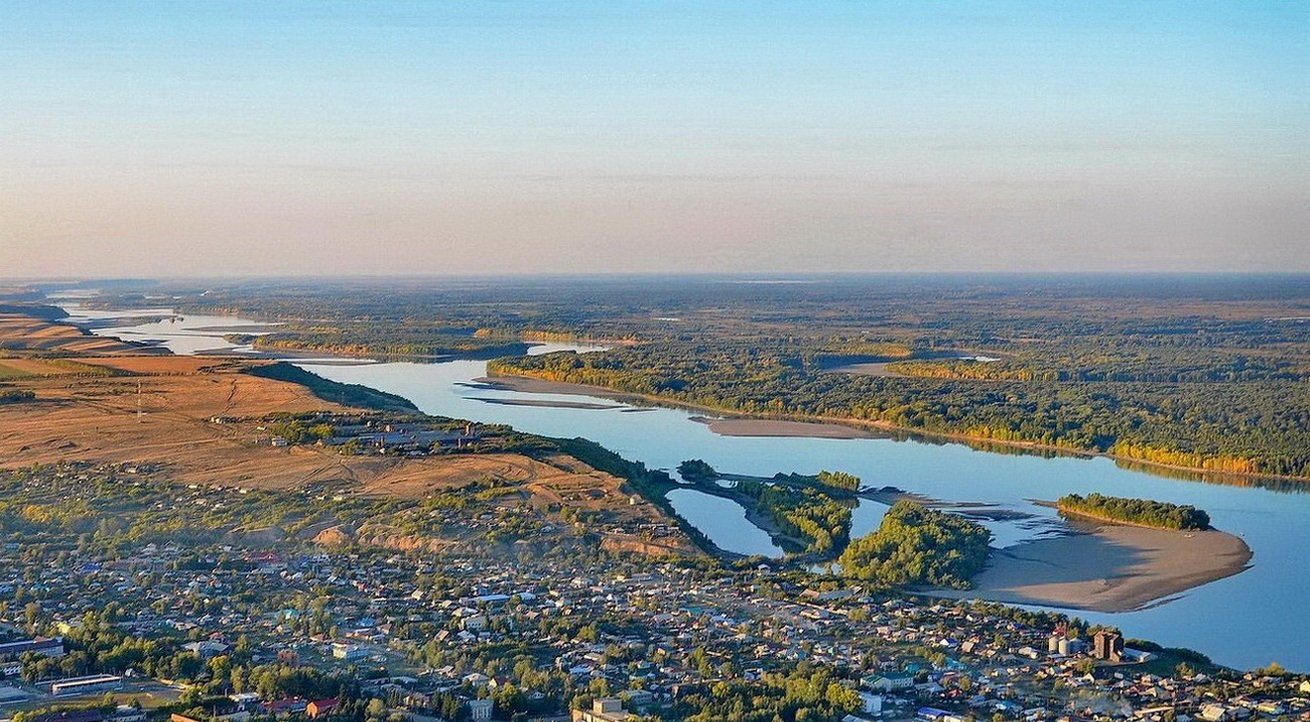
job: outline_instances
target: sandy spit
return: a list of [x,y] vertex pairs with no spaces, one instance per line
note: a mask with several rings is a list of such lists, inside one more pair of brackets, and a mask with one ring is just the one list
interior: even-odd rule
[[855,428],[832,424],[778,420],[743,418],[720,418],[692,417],[690,420],[706,425],[715,433],[724,436],[749,437],[797,437],[842,439],[859,438],[873,438],[877,435]]
[[1141,609],[1200,585],[1240,573],[1248,568],[1253,553],[1241,538],[1219,530],[1181,531],[1106,524],[1098,525],[1076,523],[1081,531],[1072,535],[1031,541],[994,551],[988,568],[974,579],[973,590],[932,592],[939,597],[968,598],[1105,612],[1121,612]]

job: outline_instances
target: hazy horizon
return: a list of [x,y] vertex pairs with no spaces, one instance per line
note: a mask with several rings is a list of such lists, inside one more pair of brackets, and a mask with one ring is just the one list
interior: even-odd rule
[[150,286],[189,287],[202,282],[229,286],[264,285],[294,287],[311,283],[317,286],[405,286],[417,284],[457,285],[463,283],[496,282],[522,283],[621,282],[675,283],[680,282],[719,282],[749,285],[807,285],[872,281],[906,282],[919,280],[955,284],[1030,283],[1055,286],[1122,282],[1130,285],[1155,280],[1170,280],[1185,284],[1219,283],[1226,284],[1251,280],[1300,283],[1310,280],[1310,271],[1291,270],[1217,271],[1108,270],[1094,271],[1007,271],[676,271],[642,272],[620,271],[488,272],[407,274],[403,273],[349,274],[345,273],[307,273],[284,275],[239,274],[128,276],[62,275],[0,275],[0,282],[42,288],[68,287],[72,290],[103,290],[117,287],[140,289]]
[[0,276],[11,278],[400,276],[665,273],[1310,271],[1310,5],[1296,2],[1145,3],[1104,6],[1075,3],[706,3],[74,2],[0,4],[0,98]]

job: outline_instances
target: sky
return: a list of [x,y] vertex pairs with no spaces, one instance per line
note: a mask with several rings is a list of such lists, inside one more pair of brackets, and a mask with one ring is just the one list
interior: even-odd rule
[[0,277],[868,271],[1310,271],[1310,2],[1148,2],[642,1],[619,2],[254,0],[247,2],[6,0],[0,3]]

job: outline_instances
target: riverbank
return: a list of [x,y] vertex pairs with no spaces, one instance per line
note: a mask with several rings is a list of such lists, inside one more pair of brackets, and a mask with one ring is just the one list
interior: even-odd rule
[[[1228,480],[1244,480],[1263,479],[1310,484],[1310,478],[1271,474],[1219,472],[1209,469],[1148,461],[1114,454],[1027,441],[1007,440],[898,426],[887,422],[840,417],[805,415],[792,415],[788,418],[763,418],[745,413],[658,396],[618,391],[598,386],[552,381],[523,376],[498,376],[475,379],[493,389],[530,393],[596,396],[632,404],[636,403],[653,404],[714,414],[714,421],[724,423],[715,432],[725,436],[836,438],[865,438],[860,436],[831,436],[812,433],[804,433],[806,429],[833,427],[864,433],[868,438],[895,434],[957,442],[973,446],[984,445],[1042,453],[1053,453],[1074,457],[1092,458],[1101,457],[1148,472],[1183,472],[1196,475],[1200,480],[1224,483]],[[729,433],[735,429],[748,429],[752,433]]]
[[1242,538],[1218,530],[1180,531],[1123,525],[1074,522],[1075,534],[1031,541],[994,551],[987,569],[973,579],[975,589],[933,591],[932,595],[953,598],[979,598],[993,601],[1105,612],[1135,611],[1160,603],[1197,586],[1240,573],[1248,567],[1253,554]]

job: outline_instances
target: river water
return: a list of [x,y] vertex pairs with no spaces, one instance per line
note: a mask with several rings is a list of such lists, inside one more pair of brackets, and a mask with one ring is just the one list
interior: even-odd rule
[[[584,437],[651,468],[674,469],[680,461],[696,457],[727,473],[770,476],[777,472],[814,473],[822,469],[846,471],[875,486],[889,485],[948,502],[987,504],[1032,515],[1026,519],[986,522],[1001,547],[1058,530],[1062,524],[1049,509],[1033,504],[1033,500],[1052,500],[1067,493],[1096,492],[1194,505],[1209,512],[1215,527],[1241,536],[1255,553],[1250,570],[1194,589],[1145,610],[1114,614],[1074,612],[1089,621],[1120,626],[1127,635],[1200,650],[1219,663],[1245,668],[1276,662],[1293,669],[1310,670],[1310,574],[1305,571],[1304,535],[1310,528],[1310,496],[1291,484],[1279,489],[1222,485],[1172,479],[1120,468],[1108,459],[1009,455],[974,450],[961,444],[877,439],[752,438],[719,436],[678,408],[633,409],[605,399],[493,390],[473,382],[485,374],[485,361],[456,360],[440,363],[296,363],[307,370],[339,382],[361,384],[408,398],[424,412],[487,423],[504,423],[526,432],[559,437]],[[745,520],[742,510],[730,501],[689,490],[677,490],[669,497],[677,510],[723,548],[748,554],[778,554],[768,536]],[[190,318],[131,330],[134,336],[155,339],[179,353],[230,346],[219,337],[201,341],[210,327],[257,329],[255,322]],[[854,514],[854,536],[876,528],[885,507],[866,500]],[[497,400],[594,403],[608,408],[566,408],[488,403]],[[542,344],[532,350],[539,354],[568,347]],[[124,325],[107,325],[96,333],[122,333]]]

